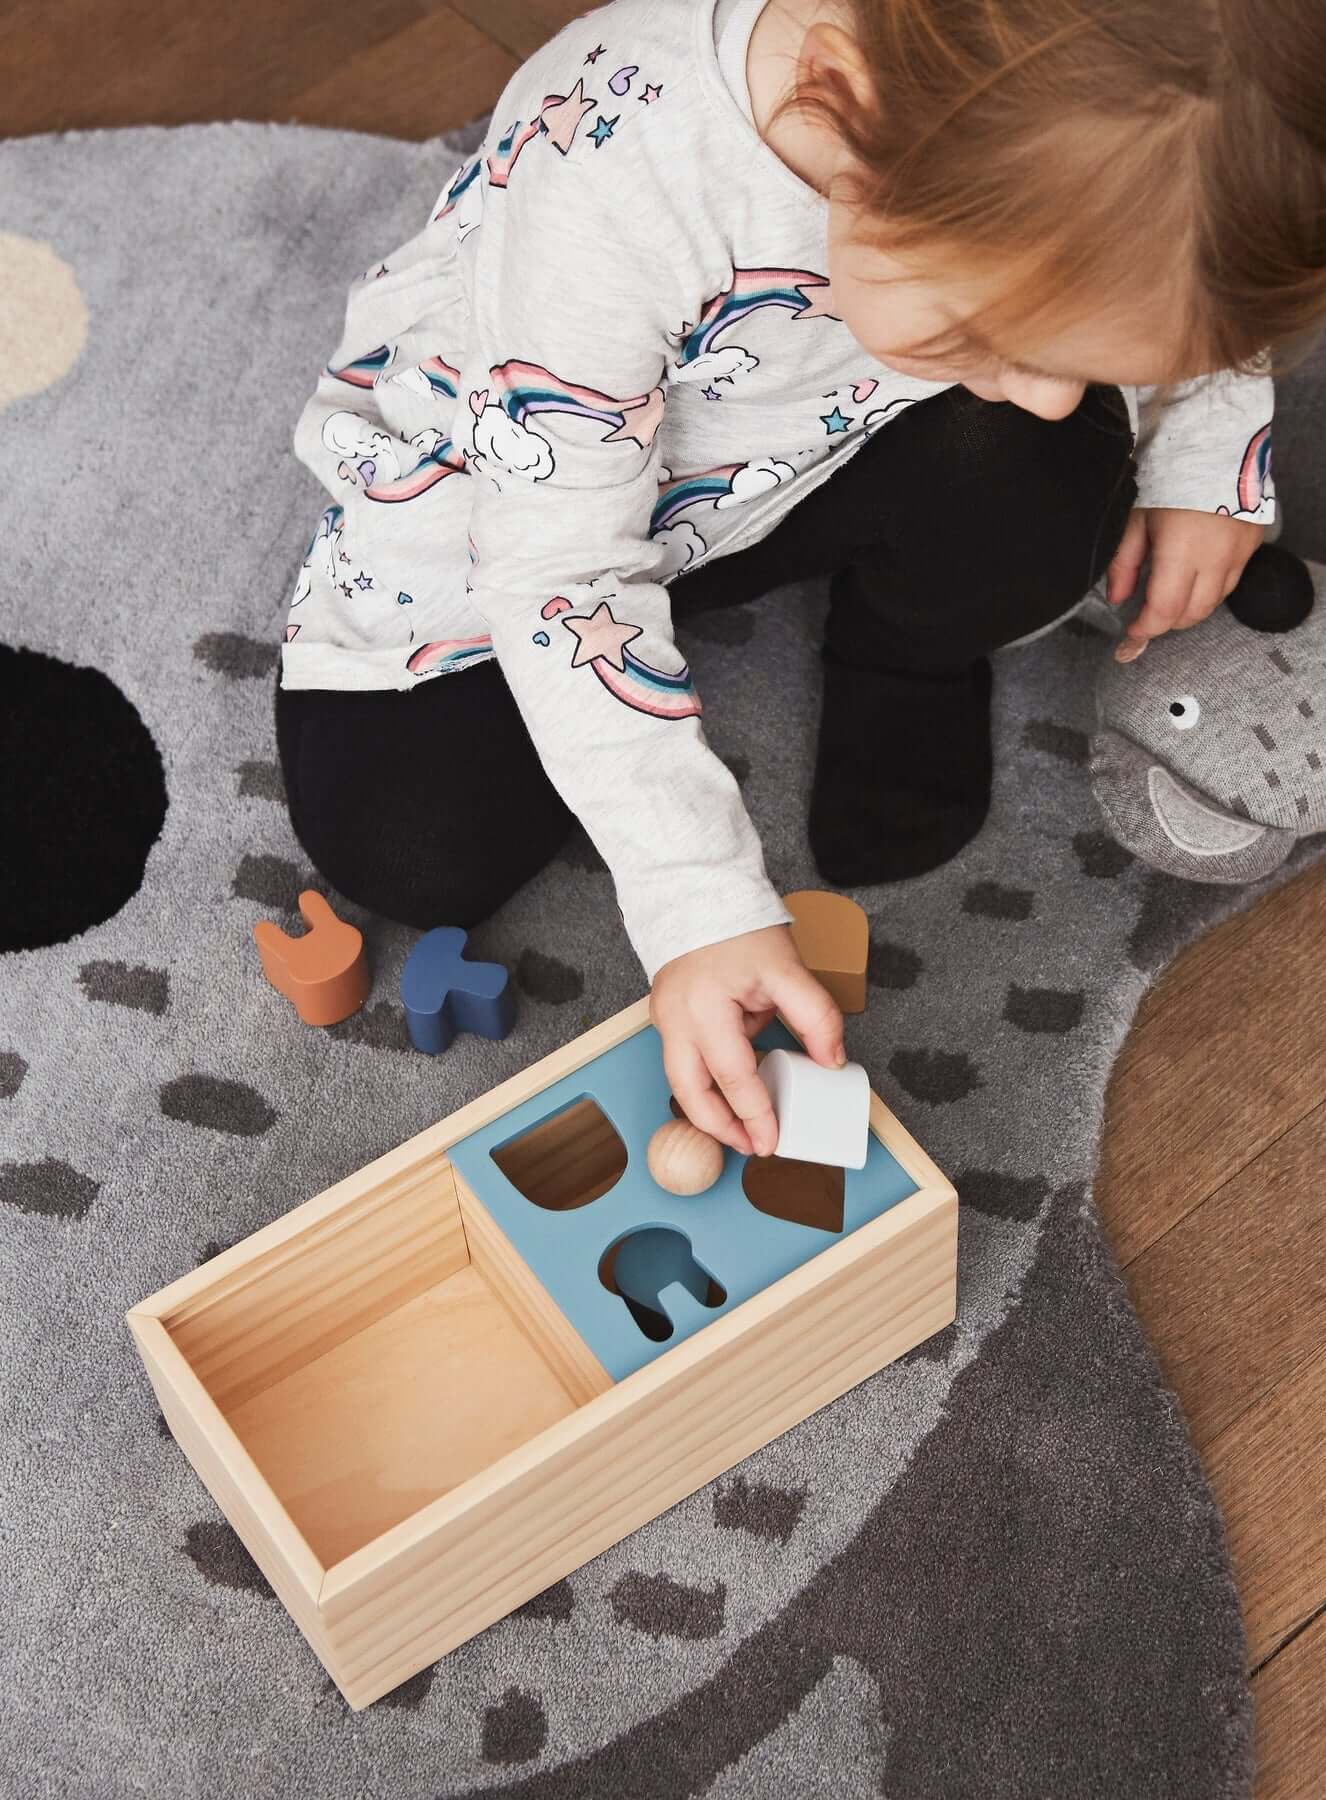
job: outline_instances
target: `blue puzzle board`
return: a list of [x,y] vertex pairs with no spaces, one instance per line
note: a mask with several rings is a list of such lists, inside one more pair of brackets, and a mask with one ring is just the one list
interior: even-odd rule
[[[646,1166],[647,1145],[656,1128],[673,1117],[659,1034],[651,1024],[451,1146],[451,1161],[601,1364],[616,1381],[634,1372],[917,1190],[917,1184],[871,1132],[864,1168],[845,1171],[843,1231],[833,1232],[768,1216],[748,1201],[741,1184],[746,1158],[726,1148],[723,1175],[707,1192],[686,1198],[669,1194],[657,1185]],[[609,1192],[572,1210],[549,1210],[528,1199],[501,1172],[491,1153],[586,1097],[594,1101],[615,1128],[627,1152],[627,1166]],[[624,1236],[649,1224],[675,1227],[689,1238],[695,1258],[726,1289],[727,1299],[717,1307],[705,1306],[677,1281],[660,1294],[674,1329],[666,1342],[650,1341],[619,1296],[602,1283],[598,1269],[605,1252]],[[777,1019],[752,1040],[760,1049],[803,1047]]]

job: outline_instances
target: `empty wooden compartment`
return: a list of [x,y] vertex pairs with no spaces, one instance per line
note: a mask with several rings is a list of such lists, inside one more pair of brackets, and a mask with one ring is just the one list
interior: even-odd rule
[[[951,1321],[955,1310],[957,1212],[953,1188],[874,1095],[870,1131],[910,1175],[916,1189],[880,1216],[833,1240],[783,1277],[614,1381],[538,1280],[448,1155],[452,1147],[640,1032],[650,1030],[647,997],[135,1307],[127,1317],[165,1416],[178,1442],[352,1707],[363,1707]],[[621,1158],[592,1109],[567,1109],[523,1154],[550,1169],[563,1206],[576,1206],[576,1183],[602,1190]],[[513,1152],[515,1182],[534,1178]]]

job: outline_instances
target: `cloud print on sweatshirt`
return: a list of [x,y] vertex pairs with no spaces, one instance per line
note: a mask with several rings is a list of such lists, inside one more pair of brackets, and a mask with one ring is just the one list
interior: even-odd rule
[[[341,410],[326,416],[320,433],[324,447],[338,457],[337,474],[374,502],[397,503],[413,499],[452,475],[464,473],[464,462],[449,437],[432,427],[403,442],[359,414]],[[407,468],[403,469],[401,451],[414,452]]]
[[707,301],[694,325],[686,322],[676,336],[680,351],[668,370],[672,379],[679,382],[729,383],[759,367],[759,359],[739,344],[719,344],[720,337],[735,325],[762,309],[777,308],[790,312],[795,322],[820,318],[841,322],[834,311],[829,279],[810,271],[780,268],[733,269],[729,285]]
[[543,366],[514,359],[490,368],[491,387],[472,391],[468,401],[475,420],[473,454],[474,463],[491,473],[494,466],[541,481],[553,473],[556,465],[551,445],[529,422],[542,414],[554,414],[596,422],[609,428],[600,438],[601,443],[631,443],[644,450],[651,448],[663,419],[664,393],[661,385],[628,399],[617,399],[597,389],[565,381]]
[[706,552],[707,544],[692,521],[683,515],[697,508],[720,510],[743,504],[795,478],[795,468],[783,459],[769,458],[697,472],[663,481],[651,517],[650,540],[665,547],[665,558],[660,572],[665,575],[680,571]]
[[691,521],[680,518],[675,524],[665,525],[651,532],[651,541],[663,548],[664,556],[658,567],[659,577],[666,577],[688,567],[707,552],[707,544]]
[[523,475],[534,481],[546,480],[555,470],[555,461],[551,446],[546,439],[509,415],[487,389],[471,391],[469,402],[474,418],[470,459],[476,467],[489,474],[501,470]]
[[687,362],[678,361],[669,366],[670,377],[676,382],[708,384],[722,382],[732,384],[738,376],[752,371],[759,366],[759,359],[740,346],[731,345],[698,354]]
[[432,356],[419,364],[382,372],[376,385],[380,387],[396,385],[424,399],[434,399],[440,401],[455,401],[458,393],[459,371],[439,356]]
[[718,496],[713,503],[717,510],[738,505],[755,498],[795,478],[795,468],[783,459],[771,458],[751,461],[734,469],[729,482],[729,491]]
[[[343,509],[336,503],[325,508],[311,538],[298,574],[295,591],[289,603],[291,609],[304,603],[312,591],[314,567],[320,567],[328,584],[335,582],[337,571],[337,551],[343,529]],[[286,636],[288,642],[298,630],[297,626],[292,629],[288,626]]]

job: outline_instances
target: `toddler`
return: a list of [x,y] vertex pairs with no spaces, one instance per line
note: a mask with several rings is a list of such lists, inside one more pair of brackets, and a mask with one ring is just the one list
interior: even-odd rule
[[275,720],[293,827],[316,868],[349,899],[416,928],[481,921],[554,855],[580,820],[609,867],[624,928],[646,972],[672,1090],[692,1121],[742,1153],[771,1151],[777,1131],[749,1040],[779,1009],[819,1062],[843,1060],[841,1013],[800,961],[733,775],[711,750],[671,619],[817,575],[829,578],[823,698],[808,824],[813,858],[826,881],[849,886],[910,878],[951,858],[983,824],[990,793],[990,652],[1068,614],[1098,580],[1120,602],[1150,556],[1149,596],[1120,654],[1204,617],[1231,591],[1272,517],[1270,355],[1326,318],[1326,33],[1318,7],[1209,0],[619,0],[572,23],[515,74],[481,147],[451,177],[416,234],[351,285],[343,336],[296,425],[295,451],[331,495],[300,571],[286,627]]

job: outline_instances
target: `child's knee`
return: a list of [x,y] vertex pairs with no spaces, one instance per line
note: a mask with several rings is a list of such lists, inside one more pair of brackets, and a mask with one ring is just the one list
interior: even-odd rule
[[378,917],[421,931],[445,924],[470,929],[494,914],[511,895],[478,854],[468,855],[463,845],[422,845],[413,832],[392,837],[371,822],[341,816],[330,822],[326,810],[315,805],[292,823],[303,850],[321,878],[338,893]]

